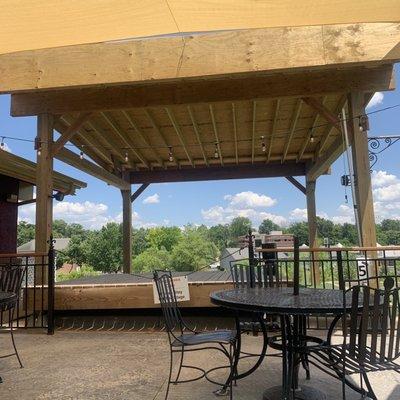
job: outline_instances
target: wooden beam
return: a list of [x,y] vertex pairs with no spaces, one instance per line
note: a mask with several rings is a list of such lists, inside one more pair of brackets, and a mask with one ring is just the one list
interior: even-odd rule
[[341,67],[357,64],[390,64],[400,60],[399,31],[400,23],[363,23],[339,25],[324,25],[238,30],[183,36],[157,37],[82,45],[27,51],[0,55],[0,92],[9,92],[91,85],[105,85],[132,82],[140,83],[173,79],[185,79],[198,77],[229,76],[263,71],[268,72],[283,72],[296,69],[322,68],[332,65]]
[[238,157],[238,148],[237,129],[237,121],[236,114],[235,103],[232,103],[232,110],[233,128],[234,142],[235,152],[236,164],[240,163],[239,162]]
[[78,117],[68,128],[64,133],[62,133],[58,140],[54,143],[53,142],[51,154],[54,157],[61,148],[63,148],[66,143],[71,140],[73,136],[77,133],[82,126],[88,119],[92,114],[91,112],[82,112]]
[[128,190],[129,184],[117,176],[95,164],[85,159],[80,159],[79,155],[67,149],[63,148],[58,153],[55,157],[56,158],[63,162],[99,179],[105,181],[107,184],[112,185],[124,190]]
[[340,132],[341,132],[340,120],[337,115],[333,113],[314,97],[303,97],[303,101],[308,105],[315,110],[329,123]]
[[280,74],[266,75],[260,73],[244,76],[233,76],[228,79],[195,79],[187,81],[176,81],[137,85],[110,86],[104,87],[68,89],[52,91],[40,91],[33,93],[16,93],[12,95],[11,112],[13,116],[22,116],[35,115],[45,112],[60,114],[87,111],[98,111],[150,107],[166,107],[174,105],[227,101],[235,101],[284,97],[298,97],[321,96],[330,93],[347,93],[349,89],[356,88],[361,91],[381,91],[394,89],[394,74],[392,65],[386,65],[375,68],[352,67],[348,69],[333,69],[317,71],[299,71],[288,74]]
[[189,106],[187,106],[188,113],[189,113],[195,134],[201,150],[206,166],[209,166],[209,163],[200,137],[200,133],[198,125],[195,119],[195,117],[191,107]]
[[165,109],[178,137],[186,155],[191,165],[194,166],[194,163],[192,158],[188,151],[185,141],[184,136],[178,123],[173,113],[169,108],[165,108]]
[[267,163],[269,163],[271,158],[272,152],[273,141],[276,131],[278,120],[280,104],[280,99],[277,99],[276,102],[275,108],[274,117],[272,125],[270,139],[267,157]]
[[[48,242],[52,231],[53,207],[52,193],[53,183],[53,158],[51,154],[51,144],[53,141],[53,115],[45,114],[37,117],[37,134],[40,145],[40,155],[37,153],[36,184],[36,208],[35,241],[35,252],[42,253],[48,251],[49,246]],[[44,280],[45,282],[48,276],[45,273]]]
[[131,202],[133,203],[146,189],[149,185],[150,184],[142,184],[131,196]]
[[313,163],[308,166],[307,170],[307,174],[310,180],[315,180],[321,175],[327,172],[329,168],[337,159],[343,152],[343,140],[342,136],[339,136],[324,153],[323,156],[318,159]]
[[257,102],[254,100],[252,103],[253,107],[252,120],[252,138],[251,149],[252,159],[252,163],[254,163],[255,149],[255,139],[256,129],[256,125],[257,119],[256,121],[257,106]]
[[306,188],[297,180],[294,177],[290,176],[286,176],[285,178],[291,183],[304,194],[306,194]]
[[213,105],[211,104],[210,103],[209,108],[210,113],[213,129],[216,142],[216,146],[218,151],[219,158],[222,166],[224,165],[224,162],[220,144],[218,130],[216,121],[214,113]]
[[123,247],[123,261],[122,272],[130,275],[132,268],[132,215],[131,188],[129,185],[129,189],[121,190],[123,211],[122,225]]
[[[323,154],[325,146],[326,145],[331,134],[333,130],[333,125],[329,126],[327,126],[321,139],[317,150],[316,153],[317,157],[321,156]],[[339,115],[339,114],[345,105],[347,101],[347,96],[343,95],[340,99],[333,113],[335,115]]]
[[191,168],[184,168],[172,170],[133,171],[130,173],[130,183],[135,184],[174,182],[197,181],[224,180],[227,179],[239,179],[260,178],[275,177],[298,176],[305,175],[305,164],[299,163],[272,164],[268,166],[261,164],[226,165],[222,168],[220,165],[216,166]]
[[281,162],[284,163],[292,140],[300,113],[301,108],[302,104],[302,100],[300,99],[299,99],[295,107],[294,113],[292,117],[291,124],[289,132],[289,135],[286,141],[282,158]]
[[[358,217],[358,221],[361,233],[361,241],[360,246],[371,247],[376,247],[376,232],[372,188],[370,170],[370,166],[367,131],[360,132],[359,127],[359,121],[358,116],[365,115],[364,100],[363,93],[351,93],[348,98],[349,110],[349,124],[352,134],[351,142],[352,158],[354,173],[354,180],[356,203],[356,210]],[[375,273],[371,276],[376,276],[376,271],[369,271]]]
[[135,149],[135,145],[126,133],[122,131],[122,130],[112,117],[107,114],[103,112],[101,114],[103,118],[108,124],[116,135],[122,142],[126,147],[127,152],[135,155],[145,167],[150,168],[149,164],[139,150]]

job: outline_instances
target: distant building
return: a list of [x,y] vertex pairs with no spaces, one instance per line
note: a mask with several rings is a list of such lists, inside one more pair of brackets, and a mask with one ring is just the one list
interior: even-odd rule
[[[55,239],[54,240],[54,247],[56,251],[62,251],[66,250],[68,246],[71,239],[69,238],[57,238]],[[17,248],[17,253],[30,253],[35,252],[35,239],[32,240],[22,245]]]
[[249,260],[248,259],[249,255],[248,250],[248,248],[242,248],[244,249],[236,248],[226,248],[222,250],[220,258],[220,267],[229,270],[231,262],[235,261],[239,261],[243,259]]

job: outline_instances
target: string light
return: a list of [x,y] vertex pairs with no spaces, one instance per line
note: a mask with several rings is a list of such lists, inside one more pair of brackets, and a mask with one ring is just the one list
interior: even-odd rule
[[266,145],[264,140],[264,136],[261,136],[262,142],[262,152],[266,152]]
[[83,160],[84,156],[84,154],[82,150],[80,152],[80,159]]
[[169,146],[169,151],[168,158],[170,162],[173,162],[174,157],[173,159],[172,147]]
[[2,136],[1,141],[0,148],[1,150],[5,150],[4,136],[3,138]]
[[314,143],[314,137],[312,133],[310,137],[310,142],[313,143]]
[[215,147],[214,158],[217,158],[215,159],[219,158],[218,145],[217,141],[215,144]]
[[39,137],[36,137],[34,141],[34,148],[37,152],[37,156],[41,156],[41,143],[39,139]]
[[129,159],[127,151],[125,154],[125,158],[124,158],[126,163],[128,163]]
[[361,115],[363,116],[359,116],[359,128],[360,132],[367,131],[369,130],[369,120],[367,115]]

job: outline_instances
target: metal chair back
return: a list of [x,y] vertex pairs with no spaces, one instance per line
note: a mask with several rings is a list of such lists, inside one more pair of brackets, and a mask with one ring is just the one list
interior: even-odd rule
[[[25,266],[21,265],[2,265],[0,268],[0,291],[7,292],[15,294],[17,299],[19,298],[21,287],[25,272]],[[15,302],[13,303],[8,303],[2,310],[11,308],[15,306]]]
[[391,277],[386,277],[384,281],[384,289],[375,288],[365,285],[356,285],[344,292],[344,315],[346,315],[345,321],[344,332],[346,349],[350,357],[358,361],[360,365],[370,364],[375,365],[396,360],[400,355],[400,313],[399,294],[400,288],[394,287],[395,280]]
[[179,331],[183,335],[184,324],[178,305],[171,271],[156,270],[153,275],[157,290],[165,322],[167,332],[175,337],[176,337],[173,332]]
[[281,285],[281,280],[279,274],[279,269],[275,262],[260,260],[255,260],[253,264],[247,265],[243,263],[233,263],[230,265],[231,275],[235,288],[248,287],[277,287]]

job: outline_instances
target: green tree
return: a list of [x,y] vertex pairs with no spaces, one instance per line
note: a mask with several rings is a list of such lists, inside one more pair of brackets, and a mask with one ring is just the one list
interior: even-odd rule
[[258,231],[260,232],[258,233],[263,233],[268,234],[272,231],[281,230],[279,226],[275,223],[269,219],[264,219],[260,225]]
[[133,259],[132,264],[133,270],[136,272],[151,272],[157,269],[169,269],[171,264],[171,254],[167,250],[151,247],[145,250]]
[[245,217],[235,217],[230,224],[230,237],[231,239],[230,244],[236,246],[238,242],[239,237],[247,235],[250,229],[252,229],[250,219]]
[[218,225],[210,227],[208,231],[208,236],[212,243],[214,243],[220,251],[225,248],[228,247],[228,243],[230,239],[230,230],[229,225],[225,224],[226,225],[219,224]]
[[122,265],[122,232],[121,225],[114,223],[108,223],[106,226],[102,227],[100,231],[95,232],[91,232],[87,241],[87,263],[95,269],[104,272],[116,272],[120,270]]
[[299,239],[299,243],[301,244],[306,243],[304,244],[309,244],[308,231],[308,224],[305,222],[296,222],[289,226],[285,231],[287,233],[293,234],[295,236]]
[[20,246],[34,239],[35,237],[35,225],[28,223],[25,221],[20,221],[17,228],[17,246]]
[[133,229],[132,236],[132,249],[133,255],[137,256],[147,249],[149,245],[147,241],[147,229],[143,228],[139,228],[141,229]]
[[388,219],[384,219],[379,225],[383,231],[396,231],[400,232],[400,220]]
[[214,243],[210,242],[206,234],[200,229],[198,230],[192,227],[187,227],[183,233],[180,241],[173,248],[171,256],[171,268],[178,271],[190,271],[197,270],[215,261],[218,255],[218,250]]
[[157,228],[152,228],[148,230],[147,237],[147,241],[150,247],[161,249],[165,249],[170,252],[174,246],[178,243],[181,237],[181,230],[177,227],[155,227]]
[[80,236],[76,235],[71,237],[71,239],[66,250],[64,252],[64,258],[65,262],[73,264],[77,264],[81,266],[87,262],[87,249],[88,251],[87,243]]

